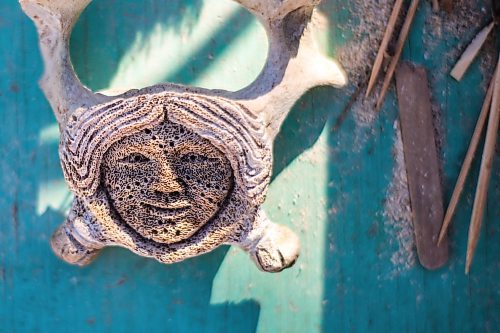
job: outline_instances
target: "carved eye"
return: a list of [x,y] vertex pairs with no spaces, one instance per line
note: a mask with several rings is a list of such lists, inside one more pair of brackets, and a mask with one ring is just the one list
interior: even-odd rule
[[130,164],[137,164],[146,163],[150,161],[147,157],[139,153],[131,153],[119,161],[122,162]]
[[181,160],[183,161],[181,162],[192,163],[202,163],[207,161],[210,159],[205,156],[193,153],[189,153],[187,154],[182,156]]

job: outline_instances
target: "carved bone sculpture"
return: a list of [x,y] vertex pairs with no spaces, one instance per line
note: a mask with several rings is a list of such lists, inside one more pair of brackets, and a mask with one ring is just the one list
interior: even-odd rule
[[306,90],[319,85],[343,86],[346,82],[345,74],[337,63],[321,55],[313,39],[310,21],[319,0],[237,0],[259,19],[266,29],[270,45],[266,64],[258,78],[246,88],[237,92],[217,91],[171,84],[161,84],[113,97],[92,92],[80,83],[71,65],[68,43],[71,31],[80,14],[91,0],[20,0],[23,10],[34,22],[38,30],[45,71],[40,83],[60,126],[61,135],[59,151],[64,178],[76,197],[66,220],[53,235],[51,243],[55,253],[67,263],[86,266],[106,246],[122,246],[142,256],[154,258],[163,263],[171,263],[208,252],[223,244],[237,245],[247,251],[261,271],[278,272],[292,265],[300,254],[298,237],[288,228],[271,222],[261,208],[266,196],[272,168],[272,145],[282,123],[293,105]]

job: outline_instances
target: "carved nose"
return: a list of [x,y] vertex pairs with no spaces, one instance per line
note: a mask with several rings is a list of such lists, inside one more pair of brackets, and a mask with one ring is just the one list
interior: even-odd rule
[[175,172],[171,167],[171,166],[163,162],[159,167],[156,181],[152,184],[152,188],[156,193],[167,194],[174,197],[176,196],[180,196],[183,191],[183,187],[179,181]]

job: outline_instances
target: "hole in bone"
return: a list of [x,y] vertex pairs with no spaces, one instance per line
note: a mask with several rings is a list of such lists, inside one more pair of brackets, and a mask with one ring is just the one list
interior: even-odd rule
[[[238,90],[248,85],[260,72],[264,64],[267,53],[267,41],[265,31],[256,17],[240,6],[229,0],[189,0],[189,10],[174,1],[156,0],[127,2],[127,6],[109,6],[110,1],[92,1],[92,3],[82,14],[75,27],[71,42],[71,55],[77,75],[84,84],[93,90],[110,89],[105,94],[117,94],[125,90],[150,86],[170,79],[182,84],[189,84],[197,80],[199,74],[203,73],[202,87]],[[110,43],[106,34],[89,34],[85,32],[90,21],[96,26],[109,26],[115,17],[120,17],[122,27],[115,36],[117,43]],[[196,57],[200,41],[208,41],[206,53],[215,60],[192,64],[188,60]],[[247,52],[247,45],[238,43],[239,39],[244,34],[252,42],[252,58],[241,67],[241,59]],[[235,45],[234,56],[223,60],[223,66],[217,62],[228,44]],[[233,68],[240,68],[242,73],[234,80],[228,80],[226,75],[220,75],[221,71],[229,71]],[[217,17],[202,14],[204,7],[212,8]],[[156,59],[171,59],[186,60],[179,62],[164,62]],[[169,73],[185,73],[190,73],[169,77]],[[226,33],[227,26],[234,27],[233,31]],[[128,15],[141,12],[141,15]],[[88,54],[97,54],[93,58]],[[82,51],[83,43],[87,46]],[[184,29],[190,33],[183,33]],[[89,63],[89,58],[94,60]]]

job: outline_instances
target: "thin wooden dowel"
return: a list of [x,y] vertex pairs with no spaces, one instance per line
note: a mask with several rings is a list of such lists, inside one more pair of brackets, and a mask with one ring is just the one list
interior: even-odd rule
[[[481,226],[484,215],[484,211],[487,199],[488,188],[492,169],[493,159],[495,152],[495,148],[500,118],[500,70],[497,63],[497,69],[495,73],[493,96],[489,117],[483,154],[482,158],[480,171],[473,208],[469,231],[465,271],[468,275],[478,240]],[[499,59],[498,63],[500,63],[500,54]]]
[[419,4],[419,0],[412,0],[411,4],[401,30],[397,44],[395,53],[391,60],[391,62],[387,71],[379,97],[377,101],[376,107],[376,111],[380,110],[380,108],[383,102],[398,63],[405,43],[409,32],[417,9]]
[[392,12],[379,49],[374,63],[368,85],[365,96],[368,97],[372,90],[375,85],[375,83],[381,69],[385,52],[390,41],[399,15],[403,4],[403,0],[396,0],[396,1],[393,7]]
[[495,82],[495,76],[493,76],[490,83],[475,129],[473,134],[462,166],[447,210],[443,222],[438,241],[438,246],[440,245],[446,234],[453,217],[461,195],[463,191],[465,182],[469,173],[473,159],[477,150],[480,140],[489,112],[492,100],[493,90]]
[[432,0],[432,7],[434,12],[438,12],[440,8],[439,3],[439,1],[437,0]]
[[466,49],[452,70],[450,74],[455,80],[460,81],[472,62],[473,62],[479,51],[483,45],[494,26],[494,22],[492,22],[480,31],[472,41]]

